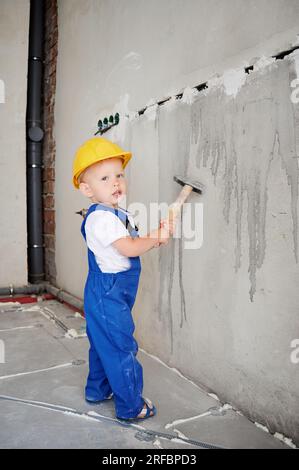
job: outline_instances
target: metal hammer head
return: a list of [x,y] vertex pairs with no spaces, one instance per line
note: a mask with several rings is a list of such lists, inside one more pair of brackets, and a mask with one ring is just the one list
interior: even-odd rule
[[183,186],[188,185],[192,187],[193,191],[197,192],[197,193],[201,194],[204,192],[205,188],[205,186],[201,183],[197,181],[189,179],[186,177],[176,175],[173,179],[178,183]]

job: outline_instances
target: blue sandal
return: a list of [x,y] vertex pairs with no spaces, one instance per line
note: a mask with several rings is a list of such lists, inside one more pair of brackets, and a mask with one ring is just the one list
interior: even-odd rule
[[[156,415],[156,409],[155,407],[149,399],[144,398],[144,404],[146,407],[146,409],[143,405],[143,408],[137,416],[132,418],[122,418],[118,417],[116,418],[122,421],[133,422],[137,422],[141,420],[146,420],[144,419],[150,418]],[[138,417],[139,414],[142,413],[143,411],[144,416]],[[144,411],[144,409],[145,410],[145,414]],[[152,411],[152,415],[151,413]]]

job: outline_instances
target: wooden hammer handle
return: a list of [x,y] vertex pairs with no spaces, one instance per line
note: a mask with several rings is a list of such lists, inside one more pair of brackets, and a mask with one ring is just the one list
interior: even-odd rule
[[181,191],[175,202],[171,205],[168,212],[168,216],[169,220],[173,221],[179,214],[182,207],[182,206],[186,200],[193,189],[192,186],[186,185],[185,185]]

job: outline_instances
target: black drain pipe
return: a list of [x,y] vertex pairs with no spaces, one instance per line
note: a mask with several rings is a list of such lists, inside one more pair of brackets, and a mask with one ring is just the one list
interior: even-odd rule
[[42,92],[43,60],[44,12],[44,0],[31,0],[30,8],[29,44],[28,67],[27,109],[26,118],[26,137],[27,143],[26,148],[27,170],[27,215],[28,269],[28,281],[31,283],[37,283],[44,280],[43,225],[42,190],[42,142],[44,135],[41,118]]

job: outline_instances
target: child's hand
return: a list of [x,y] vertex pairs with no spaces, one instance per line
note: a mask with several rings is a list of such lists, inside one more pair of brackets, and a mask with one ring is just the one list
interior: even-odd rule
[[162,245],[166,245],[168,243],[169,239],[169,231],[162,227],[158,228],[160,229],[152,230],[154,231],[150,232],[150,237],[159,239],[158,243],[154,245],[154,247],[158,247]]
[[169,231],[170,236],[171,234],[172,236],[175,230],[175,220],[173,219],[167,218],[169,219],[162,219],[160,222],[160,228],[163,228],[168,231]]
[[158,229],[159,235],[159,246],[164,245],[166,245],[169,241],[170,234],[168,229],[163,227],[161,227]]

